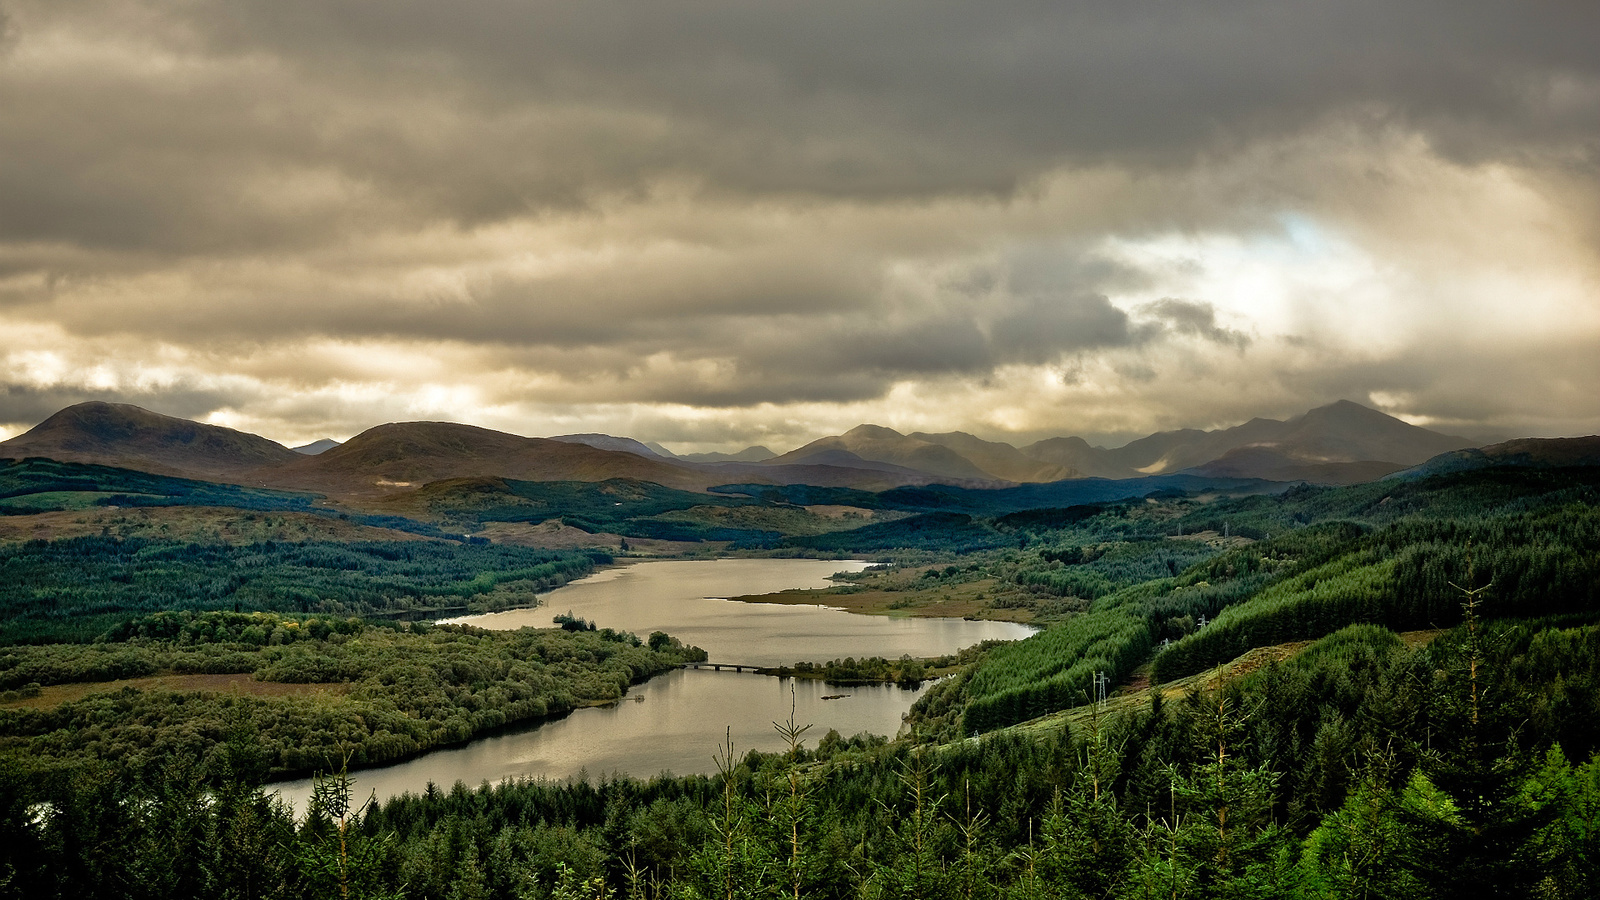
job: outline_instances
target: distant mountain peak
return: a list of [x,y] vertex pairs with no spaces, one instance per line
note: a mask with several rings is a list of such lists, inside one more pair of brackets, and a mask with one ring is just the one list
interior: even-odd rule
[[873,424],[863,423],[845,432],[844,436],[865,439],[879,440],[896,439],[906,437],[902,433],[890,428]]
[[331,439],[325,438],[291,448],[294,452],[306,455],[317,455],[331,449],[341,446],[341,442]]
[[723,462],[759,463],[775,458],[777,454],[765,446],[755,445],[735,453],[712,452],[683,454],[676,458],[692,462],[718,463]]
[[555,436],[548,439],[568,443],[578,443],[599,449],[631,453],[647,458],[672,458],[669,453],[664,457],[652,448],[644,443],[631,438],[621,437],[598,433],[581,433]]
[[939,444],[906,436],[890,428],[863,423],[841,435],[822,438],[795,450],[767,461],[766,465],[801,464],[829,458],[828,465],[834,465],[847,458],[833,455],[834,451],[845,451],[862,461],[886,464],[940,477],[975,480],[991,479],[995,477],[956,451]]
[[1348,399],[1341,399],[1332,403],[1313,408],[1302,414],[1286,421],[1309,421],[1335,419],[1374,422],[1396,422],[1410,425],[1402,420],[1376,409]]

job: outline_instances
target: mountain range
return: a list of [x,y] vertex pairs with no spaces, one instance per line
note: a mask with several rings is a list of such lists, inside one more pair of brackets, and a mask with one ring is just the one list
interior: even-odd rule
[[1117,479],[1180,473],[1224,477],[1341,484],[1368,481],[1421,463],[1442,453],[1472,447],[1472,441],[1423,429],[1351,401],[1339,401],[1285,421],[1257,418],[1236,427],[1211,431],[1188,429],[1155,433],[1113,450],[1095,446],[1078,437],[1054,437],[1019,448],[1005,443],[985,441],[963,432],[906,435],[880,426],[864,425],[838,436],[823,438],[769,461],[773,464],[841,460],[840,453],[951,477],[972,479],[989,478],[1022,483],[1093,477]]
[[292,449],[257,435],[163,415],[125,404],[90,402],[65,408],[22,435],[0,443],[0,458],[42,457],[262,487],[312,491],[348,501],[391,495],[445,479],[491,476],[531,481],[601,481],[623,477],[691,491],[727,484],[810,485],[871,490],[942,484],[975,489],[1090,478],[1126,479],[1165,475],[1343,484],[1367,481],[1423,467],[1470,468],[1536,457],[1545,452],[1580,460],[1600,460],[1600,437],[1576,442],[1516,441],[1479,450],[1469,440],[1424,429],[1350,401],[1339,401],[1284,421],[1258,418],[1228,429],[1161,431],[1118,448],[1095,447],[1078,437],[1057,437],[1020,447],[959,432],[906,434],[869,423],[776,456],[763,447],[736,454],[674,455],[661,446],[604,434],[571,434],[548,438],[525,437],[456,423],[416,422],[379,425],[344,442],[322,441]]

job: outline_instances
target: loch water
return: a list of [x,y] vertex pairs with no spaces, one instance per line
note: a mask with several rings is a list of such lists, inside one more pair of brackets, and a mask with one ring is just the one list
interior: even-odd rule
[[[847,737],[862,732],[894,736],[904,715],[926,686],[910,689],[889,685],[838,687],[815,681],[705,670],[676,670],[636,686],[615,706],[578,710],[563,718],[476,739],[463,746],[434,751],[403,763],[355,772],[357,795],[385,798],[434,786],[446,791],[458,780],[472,786],[515,778],[561,779],[615,775],[706,774],[715,771],[714,755],[730,737],[736,752],[782,749],[773,725],[794,713],[796,724],[813,726],[804,736],[808,747],[832,729]],[[864,569],[865,562],[795,559],[655,560],[607,569],[546,594],[537,608],[449,620],[489,628],[551,627],[552,615],[569,612],[598,625],[645,636],[658,629],[707,650],[712,661],[766,666],[849,657],[940,656],[988,639],[1015,640],[1032,633],[1029,627],[1009,623],[859,615],[825,607],[734,602],[729,597],[829,586],[833,573]],[[311,792],[309,778],[270,786],[300,809]]]

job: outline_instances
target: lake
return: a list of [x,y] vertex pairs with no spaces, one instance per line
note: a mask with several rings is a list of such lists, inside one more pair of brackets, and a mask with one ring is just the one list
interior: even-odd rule
[[[459,779],[471,785],[520,777],[563,779],[579,776],[713,773],[713,756],[730,728],[737,753],[783,748],[771,723],[788,719],[792,699],[797,724],[814,726],[804,737],[810,747],[831,728],[846,737],[864,731],[893,737],[904,715],[922,691],[889,686],[841,688],[812,681],[727,672],[677,670],[636,686],[616,706],[578,710],[565,718],[478,739],[460,747],[435,751],[406,762],[355,773],[359,796],[375,790],[381,800],[407,791],[420,792],[431,782],[446,790]],[[983,640],[1025,638],[1033,629],[1010,623],[858,615],[824,607],[742,603],[720,598],[828,586],[833,573],[862,570],[867,562],[795,559],[649,561],[607,569],[544,595],[542,607],[448,620],[488,628],[552,627],[551,616],[569,611],[598,625],[645,636],[661,630],[708,651],[712,661],[765,665],[869,656],[933,656],[951,653]],[[311,790],[309,778],[273,786],[300,809]]]
[[849,657],[922,657],[948,654],[983,640],[1025,638],[1033,629],[1011,623],[858,615],[823,606],[800,606],[733,602],[727,597],[771,593],[794,588],[823,588],[834,584],[829,577],[840,572],[859,572],[870,564],[862,561],[744,558],[715,560],[653,561],[604,570],[544,595],[541,607],[445,620],[492,629],[552,626],[552,615],[569,611],[600,626],[634,633],[642,638],[659,629],[708,652],[712,661],[772,666]]

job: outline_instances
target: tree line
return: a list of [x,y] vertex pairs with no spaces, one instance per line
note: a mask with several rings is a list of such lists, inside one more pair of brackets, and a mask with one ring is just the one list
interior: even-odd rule
[[422,616],[442,612],[479,612],[537,604],[536,595],[591,573],[596,564],[610,563],[611,555],[600,551],[560,552],[501,545],[467,545],[439,542],[266,542],[244,545],[206,544],[133,538],[86,537],[0,545],[0,644],[89,641],[131,617],[168,610],[201,611],[225,610],[367,616]]
[[1600,887],[1599,629],[1472,621],[1425,646],[1411,647],[1376,625],[1345,628],[1284,663],[1267,666],[1214,692],[1152,697],[1136,710],[1038,736],[1007,733],[942,745],[889,744],[828,734],[808,748],[803,725],[778,723],[792,749],[767,755],[723,747],[716,776],[438,787],[372,805],[336,777],[324,784],[309,816],[299,820],[248,786],[262,762],[249,733],[231,733],[216,758],[221,781],[209,781],[179,757],[143,772],[96,763],[43,780],[0,775],[0,803],[5,808],[1,896],[79,896],[523,898],[813,898],[1276,897],[1311,898],[1589,897]]
[[561,715],[577,707],[616,701],[633,684],[705,655],[664,634],[652,635],[648,645],[633,635],[610,630],[573,632],[553,629],[494,632],[462,626],[364,622],[355,618],[295,617],[269,613],[166,612],[126,623],[104,641],[89,645],[21,646],[0,650],[0,686],[33,694],[53,685],[135,678],[159,673],[235,675],[249,682],[232,690],[183,690],[133,683],[48,706],[0,708],[0,762],[17,772],[47,773],[101,759],[119,759],[136,768],[165,765],[171,759],[199,760],[197,772],[213,778],[231,733],[251,733],[266,772],[276,778],[304,775],[342,760],[358,766],[392,762],[498,728]]

